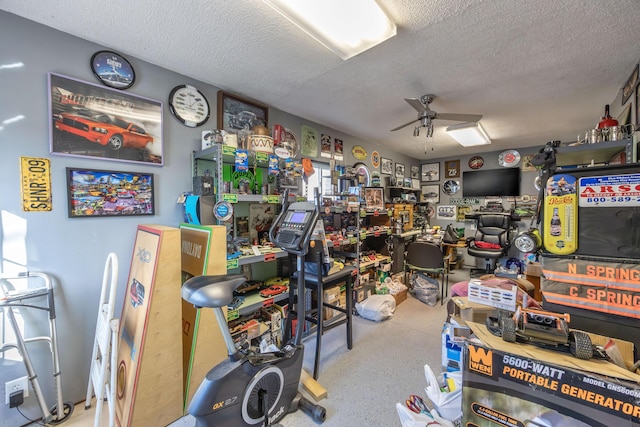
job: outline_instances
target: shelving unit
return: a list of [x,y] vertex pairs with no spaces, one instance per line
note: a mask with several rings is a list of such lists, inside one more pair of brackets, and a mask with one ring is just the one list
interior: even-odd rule
[[623,140],[615,141],[603,142],[595,144],[583,144],[572,146],[561,146],[556,148],[556,165],[560,167],[564,166],[587,165],[592,163],[597,164],[608,163],[617,155],[624,152],[626,158],[624,162],[629,163],[637,162],[637,151],[632,137]]
[[[213,187],[213,196],[214,204],[221,201],[226,201],[234,206],[234,216],[228,221],[215,221],[220,225],[225,225],[232,238],[245,237],[239,235],[237,217],[246,215],[249,222],[252,204],[266,204],[274,206],[272,212],[276,216],[282,202],[282,196],[277,194],[256,194],[268,181],[269,153],[246,150],[249,173],[246,178],[250,184],[241,193],[238,185],[224,184],[233,181],[237,148],[223,145],[215,145],[206,149],[194,152],[192,156],[192,176],[197,177],[202,175],[209,170],[214,180]],[[266,246],[252,245],[259,253],[248,255],[242,255],[226,260],[226,271],[232,271],[249,265],[253,277],[257,270],[261,279],[267,279],[274,269],[277,275],[281,275],[284,266],[279,263],[289,255],[285,252],[278,248],[267,248]],[[267,298],[262,297],[258,291],[244,296],[244,302],[234,310],[227,309],[227,318],[230,322],[287,299],[288,292]],[[267,330],[261,325],[259,329],[259,337]],[[275,269],[268,266],[272,263],[276,263]],[[296,195],[290,195],[292,201],[296,199]],[[274,190],[275,182],[269,186]]]

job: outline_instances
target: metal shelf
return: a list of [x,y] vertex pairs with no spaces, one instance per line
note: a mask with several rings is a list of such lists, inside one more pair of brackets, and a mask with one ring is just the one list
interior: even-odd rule
[[289,292],[287,291],[273,297],[265,298],[260,296],[259,292],[257,292],[247,295],[242,305],[238,309],[238,316],[240,316],[254,312],[259,309],[272,305],[283,300],[288,299]]
[[587,165],[592,163],[596,164],[607,163],[615,156],[624,151],[626,155],[626,162],[631,163],[636,161],[632,138],[622,139],[624,140],[604,142],[593,144],[583,144],[572,146],[561,146],[556,148],[556,165],[560,167],[565,166]]

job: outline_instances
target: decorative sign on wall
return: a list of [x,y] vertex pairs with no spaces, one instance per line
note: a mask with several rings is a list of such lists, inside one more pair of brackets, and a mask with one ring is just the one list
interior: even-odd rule
[[359,145],[354,145],[352,149],[352,153],[354,157],[358,160],[365,160],[367,156],[367,152],[365,148]]
[[321,157],[330,158],[331,158],[331,145],[332,140],[331,136],[323,133],[322,135],[321,133]]
[[310,157],[314,158],[318,157],[318,153],[319,135],[316,129],[306,125],[302,125],[301,130],[301,152],[303,157]]
[[381,159],[380,155],[378,151],[374,150],[371,154],[371,161],[372,165],[374,168],[378,168],[380,165],[380,159]]
[[42,158],[20,157],[21,163],[21,193],[23,205],[23,211],[27,212],[32,211],[52,211],[52,196],[50,174],[50,159]]

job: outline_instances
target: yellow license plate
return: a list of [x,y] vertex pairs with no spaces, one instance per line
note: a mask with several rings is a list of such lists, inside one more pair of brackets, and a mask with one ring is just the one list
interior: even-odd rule
[[49,159],[41,158],[21,157],[21,178],[22,186],[21,186],[23,205],[23,211],[52,211],[52,198],[50,174],[50,163]]

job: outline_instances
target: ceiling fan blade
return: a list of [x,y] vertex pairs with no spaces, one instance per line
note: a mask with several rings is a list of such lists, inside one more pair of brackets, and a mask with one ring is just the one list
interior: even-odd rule
[[411,105],[414,109],[420,113],[421,113],[427,110],[420,100],[415,98],[405,98],[405,101]]
[[414,122],[418,122],[420,120],[413,120],[407,123],[390,130],[391,131],[396,131],[401,129],[414,123]]
[[467,114],[445,113],[441,114],[437,113],[434,118],[436,119],[445,120],[459,121],[464,122],[476,122],[480,120],[483,116],[478,114]]

